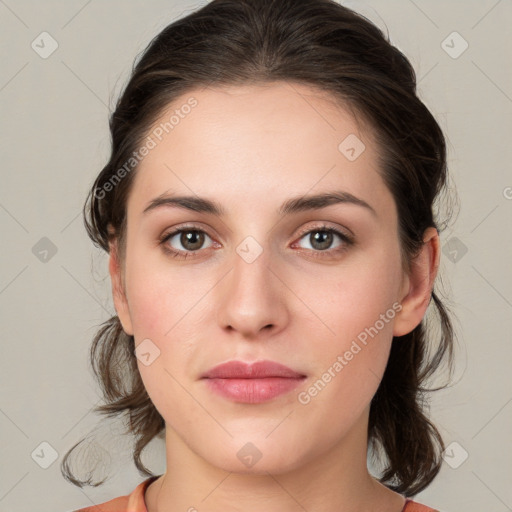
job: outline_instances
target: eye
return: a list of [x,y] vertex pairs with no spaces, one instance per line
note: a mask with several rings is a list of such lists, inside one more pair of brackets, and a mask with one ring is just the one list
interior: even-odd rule
[[[309,230],[301,235],[300,240],[305,240],[309,245],[306,249],[312,250],[317,253],[320,252],[337,253],[347,249],[347,247],[353,244],[353,240],[349,235],[329,226],[320,226]],[[341,241],[333,249],[332,247],[334,240],[335,242],[336,237]]]
[[205,237],[211,238],[204,231],[194,227],[182,227],[164,235],[160,242],[166,251],[170,253],[175,257],[180,258],[184,258],[189,257],[190,253],[196,252],[204,248]]

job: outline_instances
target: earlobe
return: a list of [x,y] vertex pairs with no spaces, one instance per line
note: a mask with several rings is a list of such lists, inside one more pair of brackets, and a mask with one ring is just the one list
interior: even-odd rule
[[429,227],[425,232],[423,238],[423,245],[418,255],[411,263],[411,270],[405,281],[407,285],[404,295],[401,302],[402,308],[399,314],[395,317],[395,321],[393,333],[394,336],[402,336],[409,333],[420,323],[424,316],[431,299],[434,281],[438,271],[440,256],[440,246],[439,235],[437,229],[433,227]]
[[113,300],[116,311],[124,331],[129,335],[133,335],[133,330],[127,300],[122,278],[122,273],[117,244],[117,240],[110,243],[110,248],[109,252],[110,256],[109,263],[109,271],[111,279]]

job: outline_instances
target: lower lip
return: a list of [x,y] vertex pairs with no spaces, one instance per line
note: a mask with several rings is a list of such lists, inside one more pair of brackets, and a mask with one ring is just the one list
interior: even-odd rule
[[278,396],[289,392],[296,388],[306,377],[294,378],[268,377],[270,378],[238,379],[234,378],[230,379],[214,378],[210,379],[206,379],[207,384],[212,391],[229,399],[236,402],[247,403],[261,403],[272,399]]

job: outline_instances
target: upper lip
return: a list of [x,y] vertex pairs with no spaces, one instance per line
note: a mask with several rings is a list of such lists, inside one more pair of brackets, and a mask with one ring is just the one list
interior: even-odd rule
[[276,362],[267,360],[248,363],[233,360],[217,365],[202,375],[202,378],[223,378],[227,379],[232,378],[244,379],[277,377],[286,378],[300,378],[306,376],[296,372],[288,367]]

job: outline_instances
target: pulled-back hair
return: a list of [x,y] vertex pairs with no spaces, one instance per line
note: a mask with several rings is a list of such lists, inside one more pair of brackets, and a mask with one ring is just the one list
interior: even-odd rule
[[[200,9],[170,24],[155,37],[139,58],[110,118],[112,145],[110,159],[94,182],[84,206],[84,218],[87,231],[94,244],[108,252],[113,236],[118,239],[122,255],[126,229],[126,206],[137,165],[127,170],[126,165],[143,142],[152,126],[173,101],[197,88],[279,82],[307,84],[325,92],[368,122],[376,134],[382,177],[393,196],[397,208],[402,262],[406,270],[423,245],[422,235],[427,227],[442,229],[434,213],[434,204],[446,187],[447,176],[445,139],[438,123],[417,95],[415,73],[409,61],[378,28],[364,17],[332,0],[214,0]],[[428,417],[426,393],[443,388],[428,389],[423,386],[447,357],[452,371],[454,334],[446,305],[434,288],[426,317],[409,334],[393,338],[388,364],[379,387],[371,402],[368,430],[368,447],[383,467],[379,481],[391,489],[407,496],[413,496],[428,486],[440,470],[445,446],[438,430]],[[102,324],[93,341],[90,354],[91,365],[103,392],[105,403],[93,410],[109,416],[127,414],[130,433],[135,437],[133,459],[142,475],[153,475],[141,461],[142,451],[150,441],[165,430],[165,423],[148,396],[137,367],[134,338],[124,332],[117,315]],[[61,467],[64,477],[77,485],[100,485],[91,478],[82,481],[72,473],[68,459],[78,443],[65,454]]]

